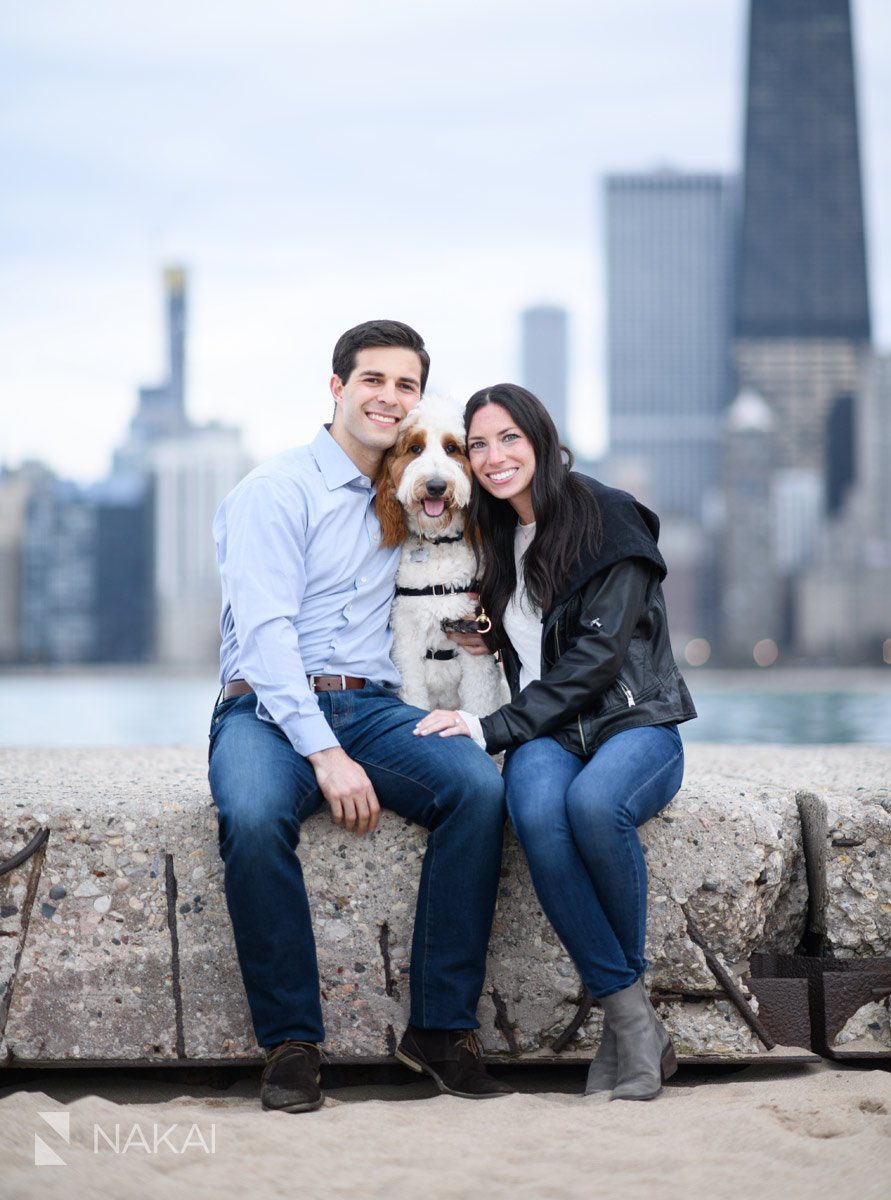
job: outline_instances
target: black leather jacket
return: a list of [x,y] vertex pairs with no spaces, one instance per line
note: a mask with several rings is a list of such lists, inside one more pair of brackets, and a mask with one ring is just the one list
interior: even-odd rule
[[[605,552],[580,564],[570,584],[543,618],[541,678],[519,690],[520,659],[508,641],[500,646],[512,701],[481,721],[488,752],[494,753],[548,734],[573,753],[587,757],[612,735],[634,727],[686,721],[697,716],[692,699],[671,652],[661,580],[666,570],[656,547],[659,519],[625,494],[588,480],[598,495],[606,531],[608,523],[631,530],[629,539],[608,538]],[[616,559],[624,545],[634,554]]]

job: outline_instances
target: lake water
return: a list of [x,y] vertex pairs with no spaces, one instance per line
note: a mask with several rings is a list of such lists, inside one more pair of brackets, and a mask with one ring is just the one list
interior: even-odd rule
[[[166,674],[156,669],[28,671],[0,674],[0,746],[42,746],[205,745],[212,706],[219,687],[213,674]],[[682,727],[685,741],[740,743],[891,743],[891,667],[884,670],[685,672],[700,716]]]

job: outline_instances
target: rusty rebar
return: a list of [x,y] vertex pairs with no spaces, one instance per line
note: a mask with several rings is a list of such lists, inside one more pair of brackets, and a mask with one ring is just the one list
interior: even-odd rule
[[50,832],[48,828],[41,828],[22,850],[0,864],[0,876],[7,874],[26,861],[47,841]]
[[552,1043],[552,1048],[556,1054],[562,1052],[574,1037],[586,1020],[594,1004],[593,998],[584,993],[580,1000],[575,1014],[568,1026]]
[[709,949],[685,905],[681,905],[686,920],[688,933],[691,939],[702,951],[709,968],[745,1021],[768,1050],[773,1049],[776,1044],[753,1010],[735,981],[714,953]]

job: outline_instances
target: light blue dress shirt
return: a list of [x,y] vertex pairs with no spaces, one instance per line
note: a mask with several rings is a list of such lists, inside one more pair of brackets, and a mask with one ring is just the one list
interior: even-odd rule
[[213,526],[222,585],[220,680],[246,679],[257,692],[257,715],[280,726],[297,752],[304,756],[339,744],[307,683],[308,674],[340,674],[364,677],[397,688],[401,681],[390,657],[392,637],[388,622],[400,549],[381,548],[379,524],[373,508],[374,488],[324,427],[310,445],[290,450],[260,465],[235,487],[218,509]]

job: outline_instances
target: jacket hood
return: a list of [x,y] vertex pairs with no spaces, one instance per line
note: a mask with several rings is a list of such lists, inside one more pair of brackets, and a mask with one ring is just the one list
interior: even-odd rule
[[628,493],[608,486],[592,478],[573,471],[573,477],[588,487],[597,501],[601,514],[603,535],[599,551],[595,556],[586,550],[574,568],[568,582],[555,599],[552,609],[585,584],[588,580],[624,559],[633,558],[643,559],[653,564],[659,573],[660,583],[667,575],[667,567],[657,545],[660,525],[658,516]]

